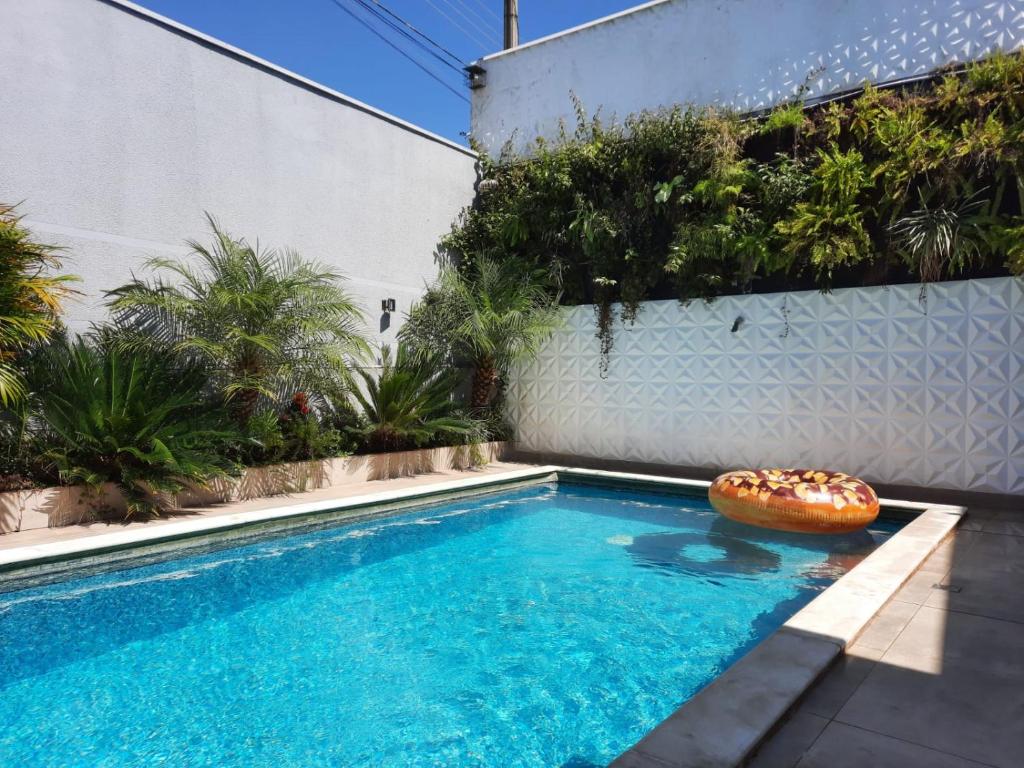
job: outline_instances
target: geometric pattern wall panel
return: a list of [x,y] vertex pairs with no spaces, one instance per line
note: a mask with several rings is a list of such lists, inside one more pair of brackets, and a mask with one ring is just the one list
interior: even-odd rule
[[1005,277],[927,285],[906,285],[725,297],[710,302],[647,301],[633,326],[616,324],[615,343],[606,377],[601,378],[593,306],[566,308],[566,321],[533,362],[520,367],[511,377],[508,404],[521,449],[719,469],[756,466],[817,466],[857,474],[871,481],[1005,493],[1024,494],[1024,281]]

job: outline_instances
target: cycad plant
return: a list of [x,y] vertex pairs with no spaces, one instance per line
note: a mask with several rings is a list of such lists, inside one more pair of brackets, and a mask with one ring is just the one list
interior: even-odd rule
[[475,273],[468,277],[454,268],[446,268],[423,302],[413,311],[400,336],[418,349],[424,349],[434,354],[446,352],[469,360],[473,367],[471,406],[475,409],[486,408],[493,400],[513,364],[536,355],[540,346],[560,324],[560,314],[547,289],[537,276],[524,271],[519,264],[502,264],[490,258],[480,257],[474,263]]
[[264,250],[228,234],[208,215],[214,238],[209,248],[195,241],[188,242],[199,265],[155,258],[148,265],[167,274],[147,281],[137,279],[109,293],[120,326],[134,329],[136,340],[170,344],[178,352],[205,362],[229,403],[239,424],[245,425],[254,414],[261,396],[274,400],[298,387],[328,387],[338,383],[324,378],[347,370],[347,361],[369,350],[359,331],[363,317],[352,298],[341,286],[342,275],[290,251]]
[[479,429],[477,422],[459,413],[452,395],[459,383],[459,374],[433,354],[412,354],[407,344],[399,343],[394,359],[388,346],[381,349],[381,367],[376,376],[364,370],[359,371],[365,389],[353,388],[352,394],[359,407],[362,425],[348,429],[363,438],[370,452],[404,450],[422,446],[438,439],[452,440],[465,443],[477,441]]
[[51,272],[60,267],[59,248],[34,241],[10,206],[0,205],[0,405],[11,406],[22,400],[25,393],[25,381],[15,362],[16,357],[31,344],[46,341],[54,330],[62,299],[70,292],[69,283],[77,278],[66,275],[55,275]]
[[171,356],[146,350],[120,350],[116,345],[62,340],[50,344],[37,355],[31,370],[34,393],[32,397],[40,445],[47,446],[42,457],[54,466],[64,483],[81,482],[98,490],[106,481],[117,484],[125,496],[129,515],[159,510],[168,504],[167,495],[177,493],[190,485],[203,486],[214,478],[233,473],[236,469],[224,456],[228,445],[240,439],[218,411],[202,399],[205,376],[195,367],[181,367]]

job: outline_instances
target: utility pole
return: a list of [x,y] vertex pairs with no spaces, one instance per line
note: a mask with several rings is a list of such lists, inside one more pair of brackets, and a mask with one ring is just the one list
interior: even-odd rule
[[518,0],[504,0],[504,48],[508,49],[519,47]]

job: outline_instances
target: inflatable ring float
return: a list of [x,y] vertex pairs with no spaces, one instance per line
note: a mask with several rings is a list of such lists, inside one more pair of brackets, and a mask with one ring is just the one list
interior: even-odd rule
[[861,529],[875,520],[879,511],[879,501],[872,488],[859,479],[839,472],[799,469],[767,469],[763,470],[743,470],[726,473],[716,478],[709,489],[710,502],[719,513],[732,520],[760,527],[795,532],[832,534],[852,532]]

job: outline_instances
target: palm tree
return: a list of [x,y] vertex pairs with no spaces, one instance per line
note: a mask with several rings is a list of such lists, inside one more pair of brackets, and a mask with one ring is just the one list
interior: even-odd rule
[[306,261],[293,251],[262,250],[224,232],[212,217],[207,215],[214,237],[210,248],[192,240],[188,242],[200,266],[164,259],[152,259],[147,266],[169,273],[171,281],[159,276],[148,282],[136,279],[109,293],[119,327],[134,329],[134,341],[168,343],[179,352],[202,360],[209,366],[240,423],[245,424],[254,414],[261,396],[275,400],[297,380],[304,388],[337,384],[329,378],[347,370],[347,360],[360,357],[369,350],[358,330],[364,316],[341,285],[341,275],[315,262]]
[[468,359],[473,367],[471,404],[474,409],[485,409],[500,391],[513,364],[535,356],[541,345],[560,324],[560,312],[541,281],[514,264],[501,264],[489,257],[475,260],[475,274],[467,277],[451,266],[443,270],[438,282],[412,312],[400,335],[418,349],[453,352]]
[[14,363],[16,357],[30,345],[48,339],[55,329],[62,300],[72,291],[66,283],[78,279],[72,276],[46,274],[60,266],[59,249],[54,246],[34,242],[29,232],[20,225],[20,217],[15,215],[13,207],[0,204],[0,405],[11,406],[22,401],[26,393],[24,378]]
[[349,429],[364,438],[370,451],[394,451],[423,445],[438,437],[456,438],[471,443],[478,435],[479,425],[473,420],[457,414],[452,395],[458,384],[460,374],[435,356],[427,354],[415,355],[405,343],[399,343],[396,356],[392,359],[390,347],[384,346],[381,351],[382,367],[376,377],[364,370],[357,371],[363,380],[365,392],[353,387],[352,394],[360,408],[364,426]]

